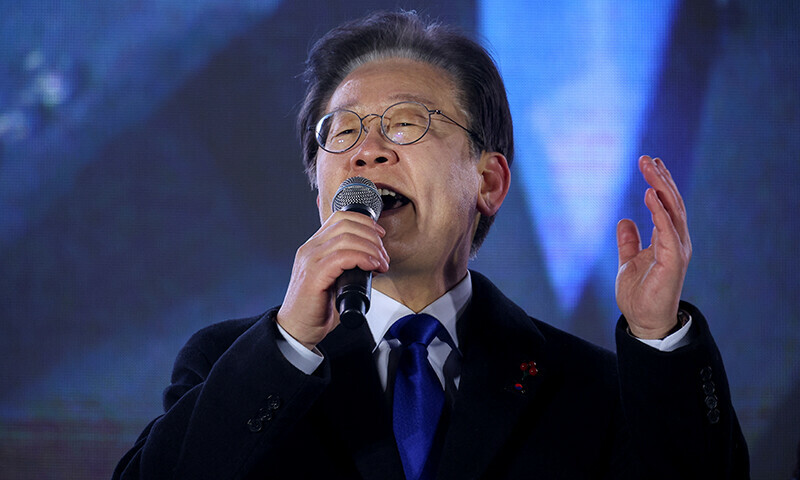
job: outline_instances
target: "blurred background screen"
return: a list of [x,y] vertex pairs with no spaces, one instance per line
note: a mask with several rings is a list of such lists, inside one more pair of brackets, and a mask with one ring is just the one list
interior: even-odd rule
[[800,319],[798,246],[800,193],[800,6],[790,0],[581,0],[568,2],[464,1],[459,2],[207,0],[0,1],[0,478],[105,479],[145,425],[161,412],[161,397],[177,352],[195,330],[223,319],[259,314],[282,300],[295,251],[318,227],[314,195],[302,171],[294,120],[305,89],[298,77],[310,44],[333,26],[376,9],[410,8],[460,27],[488,46],[504,74],[514,117],[517,150],[511,192],[472,268],[484,273],[532,315],[611,349],[617,312],[613,288],[617,265],[614,225],[622,216],[636,219],[648,244],[651,226],[636,160],[641,153],[662,157],[673,172],[687,203],[694,253],[683,295],[705,312],[725,361],[734,403],[748,440],[755,479],[789,479],[800,438]]

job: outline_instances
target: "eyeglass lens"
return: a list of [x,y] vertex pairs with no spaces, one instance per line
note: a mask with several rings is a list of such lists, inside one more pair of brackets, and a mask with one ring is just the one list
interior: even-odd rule
[[[421,139],[428,130],[430,122],[430,113],[424,105],[414,102],[402,102],[391,106],[381,116],[381,128],[383,133],[391,142],[401,145],[411,144]],[[336,153],[345,151],[357,144],[362,132],[362,119],[354,112],[347,110],[337,110],[324,116],[318,123],[316,127],[316,139],[320,147],[329,152]],[[371,115],[366,115],[365,119]]]

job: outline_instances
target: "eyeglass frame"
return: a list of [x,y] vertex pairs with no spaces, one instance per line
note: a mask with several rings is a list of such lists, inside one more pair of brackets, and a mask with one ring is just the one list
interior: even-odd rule
[[[315,142],[321,149],[329,153],[335,154],[344,153],[354,148],[359,142],[363,133],[367,130],[364,124],[364,120],[374,116],[380,118],[380,130],[383,136],[393,144],[402,146],[409,145],[419,142],[430,131],[431,119],[434,114],[440,115],[469,134],[471,138],[477,142],[483,148],[484,143],[480,135],[467,128],[444,113],[439,109],[430,109],[423,103],[411,100],[394,103],[386,108],[382,114],[373,113],[362,116],[356,112],[348,109],[337,109],[327,113],[320,118],[313,127],[309,126],[308,131],[313,130]],[[384,117],[387,112],[395,106],[408,103],[419,105],[427,111],[428,115],[428,121],[424,132],[416,140],[406,143],[399,143],[390,138],[385,129],[384,122]],[[359,133],[352,145],[345,149],[340,151],[332,151],[327,149],[320,143],[319,136],[319,132],[321,124],[325,118],[340,111],[354,114],[360,121],[360,126]]]

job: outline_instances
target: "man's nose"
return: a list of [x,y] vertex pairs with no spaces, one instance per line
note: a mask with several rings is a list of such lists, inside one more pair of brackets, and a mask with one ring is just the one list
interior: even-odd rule
[[389,141],[383,134],[381,129],[380,116],[376,114],[369,114],[362,121],[362,138],[359,145],[356,146],[351,157],[351,165],[355,168],[367,168],[381,164],[393,163],[398,160],[395,149],[396,145]]

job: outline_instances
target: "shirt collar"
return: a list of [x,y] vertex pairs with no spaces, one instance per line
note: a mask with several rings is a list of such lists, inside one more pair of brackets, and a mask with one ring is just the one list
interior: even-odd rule
[[414,312],[403,304],[373,288],[371,296],[371,305],[366,317],[368,325],[373,336],[376,347],[380,344],[389,328],[398,320],[404,316],[416,313],[425,313],[435,317],[442,323],[457,347],[459,340],[456,333],[456,322],[466,308],[472,295],[472,283],[470,274],[468,270],[466,276],[455,286],[436,300],[427,306],[420,312]]

